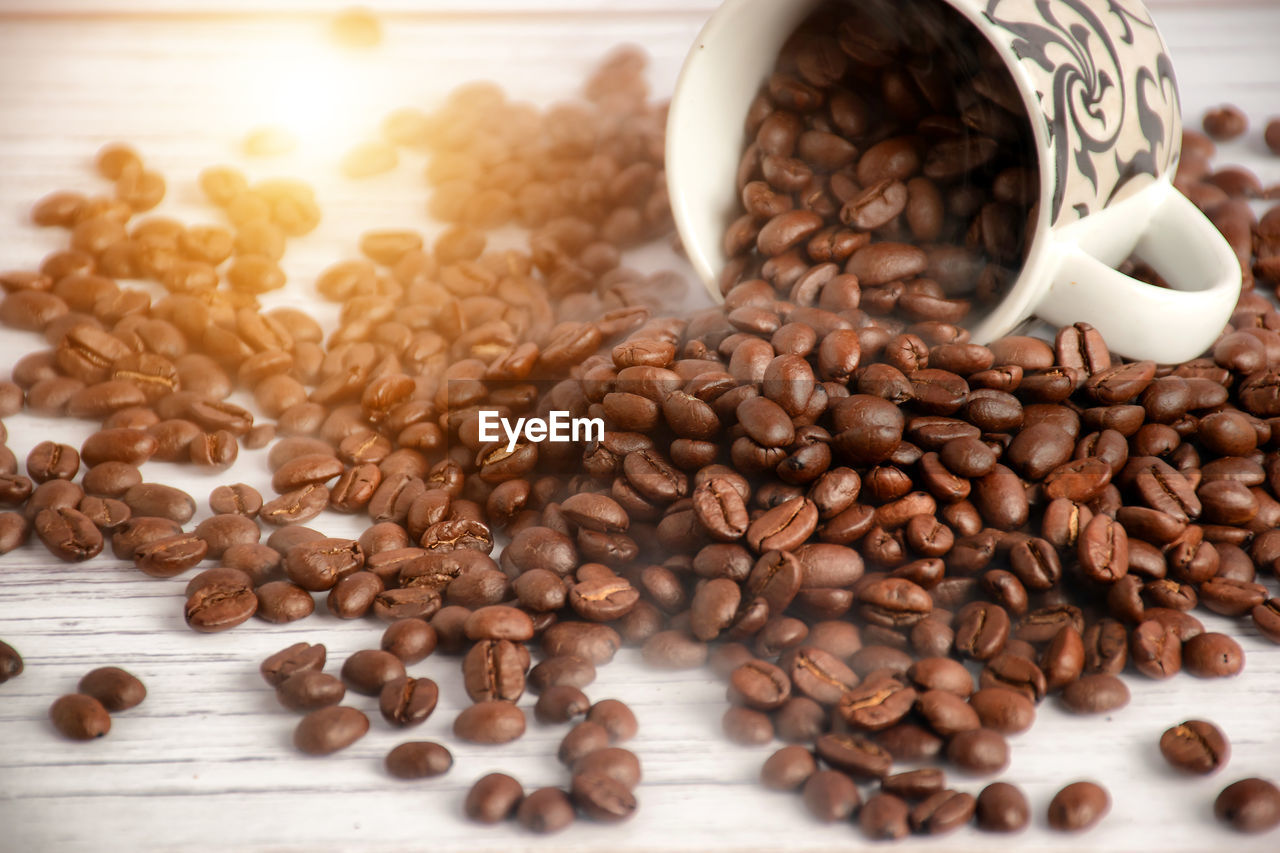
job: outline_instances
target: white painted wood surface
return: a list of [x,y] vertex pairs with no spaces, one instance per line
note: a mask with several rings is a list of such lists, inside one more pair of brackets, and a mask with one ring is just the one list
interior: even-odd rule
[[[436,656],[410,669],[441,683],[441,704],[429,723],[408,733],[391,731],[377,716],[375,700],[351,698],[374,717],[370,736],[334,758],[304,759],[289,746],[295,716],[280,709],[256,671],[264,655],[300,639],[327,643],[333,672],[347,653],[377,644],[381,624],[340,622],[324,612],[284,628],[253,621],[222,636],[195,636],[181,621],[183,579],[151,580],[109,557],[74,566],[60,564],[36,545],[0,558],[0,635],[24,653],[28,671],[0,688],[0,851],[559,849],[823,849],[863,844],[853,827],[814,825],[794,796],[769,793],[754,782],[769,749],[730,746],[718,732],[724,692],[705,672],[665,674],[646,669],[629,651],[602,669],[589,695],[625,699],[640,717],[641,734],[632,744],[646,770],[638,817],[619,828],[580,824],[550,839],[468,825],[460,817],[461,798],[475,777],[503,768],[531,787],[568,781],[553,756],[564,728],[532,724],[526,737],[504,748],[480,748],[453,741],[449,724],[465,702],[455,660]],[[415,221],[429,234],[419,161],[408,159],[395,174],[358,184],[335,178],[331,164],[349,144],[372,135],[379,117],[398,105],[430,105],[456,83],[489,76],[519,97],[544,102],[568,96],[604,48],[628,40],[650,50],[654,91],[670,92],[684,51],[714,3],[710,0],[603,0],[388,1],[385,44],[371,54],[342,55],[325,46],[323,17],[299,12],[347,5],[297,0],[0,0],[0,268],[32,267],[64,238],[29,227],[25,214],[32,200],[55,188],[101,189],[89,166],[97,146],[116,137],[131,140],[170,178],[170,196],[162,209],[193,221],[216,221],[192,185],[198,169],[212,162],[242,162],[254,177],[294,173],[316,181],[326,216],[316,234],[292,243],[285,265],[295,284],[270,301],[299,304],[332,318],[334,309],[311,299],[310,283],[323,265],[352,253],[360,230]],[[1276,849],[1276,837],[1241,839],[1214,826],[1210,808],[1218,788],[1237,777],[1275,774],[1280,755],[1280,652],[1243,627],[1206,615],[1205,623],[1239,634],[1250,654],[1245,674],[1227,682],[1133,680],[1133,703],[1107,719],[1068,718],[1047,702],[1032,733],[1013,739],[1013,764],[1002,777],[1025,787],[1036,813],[1033,828],[1014,838],[992,838],[967,829],[944,839],[912,842],[935,849]],[[1246,140],[1225,147],[1225,159],[1253,166],[1269,182],[1280,180],[1280,159],[1268,158],[1259,138],[1262,120],[1280,112],[1280,6],[1270,0],[1152,2],[1173,51],[1189,123],[1211,104],[1233,99],[1249,112],[1256,125]],[[88,745],[62,742],[47,723],[47,706],[92,667],[120,664],[143,678],[151,692],[143,706],[116,716],[111,736]],[[1162,729],[1194,715],[1217,721],[1234,741],[1234,758],[1223,775],[1207,781],[1173,777],[1154,746]],[[1110,788],[1115,806],[1101,827],[1079,838],[1056,836],[1044,829],[1043,811],[1054,789],[1078,778],[1093,778]],[[407,738],[439,739],[453,750],[456,765],[446,777],[419,783],[395,782],[380,767],[386,750]],[[243,163],[236,148],[246,129],[277,120],[309,134],[293,159]],[[151,462],[146,477],[181,484],[201,501],[218,482],[268,483],[264,453],[245,453],[233,471],[214,478]],[[9,419],[10,446],[21,461],[36,442],[52,436],[79,446],[89,425],[21,416]],[[0,330],[0,362],[44,345],[35,336]],[[357,530],[350,519],[325,517],[316,524],[339,535]],[[674,263],[666,251],[654,251],[639,264]],[[954,784],[976,793],[985,780],[957,777]]]

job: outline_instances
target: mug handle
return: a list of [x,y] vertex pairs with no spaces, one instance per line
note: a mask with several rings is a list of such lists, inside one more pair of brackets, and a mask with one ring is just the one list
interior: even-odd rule
[[[1099,330],[1113,351],[1127,357],[1174,365],[1200,356],[1217,340],[1237,304],[1242,284],[1241,265],[1229,245],[1205,215],[1167,181],[1158,181],[1132,198],[1078,222],[1055,234],[1057,262],[1049,288],[1033,313],[1058,327],[1085,320]],[[1135,279],[1114,269],[1131,251],[1162,274],[1172,287],[1162,288]],[[1147,223],[1134,244],[1132,236],[1135,223]]]

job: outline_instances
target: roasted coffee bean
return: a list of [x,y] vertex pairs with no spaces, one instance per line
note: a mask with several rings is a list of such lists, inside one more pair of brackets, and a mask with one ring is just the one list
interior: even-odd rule
[[1084,676],[1066,685],[1062,695],[1063,704],[1070,711],[1081,714],[1100,713],[1108,713],[1123,707],[1128,704],[1130,696],[1127,686],[1117,676],[1106,673],[1098,673]]
[[280,525],[301,524],[316,517],[325,509],[329,502],[329,492],[323,485],[311,484],[282,495],[264,504],[259,514],[260,519],[269,524]]
[[1023,732],[1030,728],[1035,718],[1035,704],[1021,692],[1001,687],[986,687],[975,692],[969,699],[969,704],[977,713],[982,726],[1006,734],[1015,734]]
[[930,795],[920,802],[911,810],[909,819],[914,830],[924,834],[936,835],[952,831],[969,822],[973,817],[976,805],[974,797],[970,794],[949,790],[942,790]]
[[362,650],[354,653],[345,660],[342,667],[342,679],[351,690],[366,695],[378,695],[388,683],[405,676],[405,668],[401,660],[388,652],[380,650]]
[[464,812],[469,819],[476,822],[492,824],[500,822],[512,816],[524,797],[524,791],[520,783],[510,776],[499,773],[491,773],[476,781],[467,794],[464,804]]
[[558,788],[547,787],[533,791],[522,799],[516,809],[516,819],[525,830],[541,834],[548,834],[564,830],[574,822],[574,805],[565,792]]
[[384,764],[389,774],[400,779],[416,779],[431,778],[445,774],[452,767],[453,757],[447,748],[437,743],[428,741],[412,741],[397,745],[386,756]]
[[560,744],[557,755],[562,764],[571,767],[580,759],[591,753],[609,746],[609,735],[606,729],[597,722],[583,721],[574,726],[564,737]]
[[955,647],[962,655],[977,660],[989,660],[1001,652],[1009,638],[1010,622],[1007,612],[1001,606],[985,602],[972,602],[961,609],[957,616],[955,631]]
[[1104,788],[1092,782],[1080,781],[1066,786],[1056,793],[1048,807],[1048,823],[1052,829],[1062,832],[1077,832],[1091,828],[1103,818],[1110,809],[1110,797]]
[[877,744],[855,734],[821,734],[815,741],[815,749],[819,757],[830,765],[859,779],[879,779],[887,774],[891,766],[893,759],[889,752]]
[[804,645],[788,655],[789,661],[788,675],[796,690],[821,703],[831,705],[840,702],[847,692],[858,685],[858,676],[836,656],[821,648]]
[[427,658],[435,649],[438,641],[435,629],[422,618],[411,617],[396,620],[387,627],[382,636],[381,645],[382,650],[392,653],[407,666]]
[[146,698],[146,687],[136,677],[122,669],[115,667],[102,667],[92,671],[81,678],[78,687],[79,693],[95,698],[109,712],[117,712],[127,710],[140,704]]
[[1130,652],[1135,667],[1145,675],[1154,678],[1167,678],[1177,673],[1182,667],[1182,643],[1175,629],[1153,619],[1143,622],[1131,631]]
[[794,790],[803,786],[818,770],[816,761],[812,752],[805,747],[793,745],[781,748],[767,759],[762,767],[760,777],[762,783],[765,787],[775,790]]
[[858,822],[862,833],[870,840],[894,840],[902,838],[908,834],[910,809],[906,802],[895,796],[883,793],[877,793],[868,798],[859,811]]
[[810,813],[819,820],[828,823],[848,819],[858,807],[861,800],[856,784],[847,774],[832,769],[824,769],[811,773],[802,786],[802,798]]
[[309,644],[301,642],[290,646],[272,655],[263,661],[260,668],[263,677],[272,687],[277,687],[293,674],[302,671],[322,671],[326,661],[326,647],[322,644]]
[[916,710],[935,732],[944,737],[950,737],[961,732],[975,730],[981,727],[977,712],[960,696],[944,690],[927,690],[919,695],[916,701]]
[[729,707],[722,716],[722,730],[731,742],[746,746],[754,746],[766,744],[774,738],[775,734],[773,723],[766,713],[743,707]]
[[90,559],[101,552],[104,542],[102,534],[89,518],[78,510],[70,507],[59,507],[50,509],[42,509],[34,517],[34,531],[52,555],[66,561],[75,562]]
[[971,729],[955,734],[947,743],[947,758],[958,767],[971,774],[994,774],[1009,765],[1009,746],[1005,742],[1004,735],[990,729]]
[[285,572],[289,579],[306,589],[315,592],[326,591],[334,587],[340,578],[360,570],[364,563],[364,554],[358,543],[349,539],[319,537],[313,540],[295,545],[287,550],[284,561]]
[[153,577],[172,577],[197,565],[208,553],[207,541],[195,534],[180,533],[176,535],[165,537],[139,545],[134,551],[133,559],[140,570]]
[[589,700],[581,690],[570,685],[552,685],[543,689],[534,707],[535,718],[541,723],[561,723],[568,722],[576,717],[585,715],[591,706]]
[[1206,632],[1190,638],[1183,644],[1181,656],[1183,668],[1193,675],[1204,678],[1225,677],[1237,675],[1244,669],[1244,653],[1238,642],[1227,635],[1215,632]]
[[1230,745],[1225,735],[1213,724],[1199,720],[1190,720],[1164,731],[1159,743],[1161,752],[1169,763],[1177,769],[1190,773],[1205,775],[1214,773],[1226,764],[1230,756]]
[[127,490],[120,498],[130,507],[135,516],[156,517],[167,518],[179,524],[186,524],[194,516],[196,504],[189,494],[177,488],[157,483],[142,483]]
[[1002,782],[996,782],[985,787],[978,795],[975,806],[976,822],[979,829],[990,832],[1017,832],[1025,828],[1029,822],[1030,812],[1025,795],[1015,786]]
[[50,441],[43,441],[36,445],[27,456],[26,465],[29,476],[37,483],[42,483],[52,479],[72,480],[78,472],[80,465],[80,454],[71,446]]
[[296,621],[312,614],[315,608],[315,603],[311,594],[305,589],[289,581],[270,581],[256,588],[254,592],[258,599],[257,616],[269,622],[279,624]]
[[463,662],[464,685],[470,698],[476,702],[496,700],[517,701],[524,691],[527,658],[517,644],[507,640],[496,640],[490,639],[476,643],[467,654]]
[[609,734],[612,743],[624,742],[634,737],[638,732],[638,722],[630,707],[616,699],[605,699],[597,702],[592,706],[587,716],[587,720],[596,722],[603,726]]
[[750,708],[758,710],[772,710],[781,706],[790,696],[791,682],[786,673],[776,666],[765,661],[756,660],[746,663],[734,670],[730,677],[730,696]]
[[1233,783],[1221,791],[1214,803],[1215,817],[1236,831],[1248,833],[1260,833],[1270,831],[1280,824],[1280,788],[1266,780],[1258,778],[1248,778]]
[[209,507],[216,514],[236,514],[255,519],[263,504],[261,495],[252,487],[242,483],[231,485],[221,485],[214,488],[209,497]]
[[406,676],[400,676],[385,683],[379,694],[379,709],[384,719],[393,725],[400,727],[417,725],[425,721],[435,709],[439,693],[436,683],[428,678],[410,678]]
[[455,720],[453,727],[454,734],[461,739],[472,743],[489,744],[505,743],[520,737],[525,732],[525,719],[523,711],[513,703],[499,700],[478,702],[463,710]]
[[362,617],[372,608],[377,596],[384,591],[383,581],[375,574],[369,571],[359,571],[342,576],[329,592],[326,601],[329,611],[340,619],[354,619]]
[[276,689],[276,696],[281,705],[290,710],[308,712],[340,703],[345,695],[346,689],[341,680],[332,675],[312,670],[297,671],[283,681]]
[[0,639],[0,684],[17,677],[22,674],[24,667],[23,660],[15,648]]
[[82,694],[71,694],[60,697],[50,707],[49,715],[55,729],[65,737],[74,740],[90,740],[105,736],[111,729],[111,719],[107,710],[97,698]]
[[187,624],[194,630],[207,633],[227,630],[245,622],[255,614],[259,600],[250,587],[227,584],[212,584],[195,591],[188,597],[184,611]]
[[338,705],[313,710],[299,722],[294,733],[294,744],[299,751],[311,755],[328,755],[350,746],[366,734],[369,728],[369,720],[365,714],[354,708]]

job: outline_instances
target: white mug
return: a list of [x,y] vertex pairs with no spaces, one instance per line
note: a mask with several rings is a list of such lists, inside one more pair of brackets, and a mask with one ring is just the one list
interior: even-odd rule
[[[1099,329],[1115,353],[1170,364],[1198,357],[1215,341],[1232,313],[1241,289],[1241,268],[1227,243],[1200,211],[1171,185],[1181,148],[1181,114],[1173,71],[1161,36],[1140,0],[939,0],[959,11],[981,31],[1009,68],[1032,122],[1042,192],[1029,251],[1018,277],[1000,301],[970,329],[974,341],[984,343],[1006,334],[1033,315],[1057,326],[1084,321]],[[774,66],[782,43],[822,0],[725,0],[703,29],[686,60],[670,106],[665,169],[678,232],[694,268],[717,300],[719,274],[725,263],[721,237],[738,208],[735,175],[745,142],[743,129],[748,107]],[[1118,272],[1115,267],[1134,254],[1160,272],[1173,289],[1155,287]]]

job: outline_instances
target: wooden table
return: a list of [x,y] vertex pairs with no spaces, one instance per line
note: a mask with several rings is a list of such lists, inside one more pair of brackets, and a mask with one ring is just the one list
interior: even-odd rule
[[[395,782],[381,768],[382,755],[407,736],[383,726],[370,699],[352,699],[376,718],[370,735],[335,758],[304,759],[289,744],[295,716],[282,710],[256,672],[260,659],[295,640],[322,641],[330,648],[331,671],[351,651],[376,644],[380,625],[341,622],[324,613],[283,628],[253,621],[226,635],[196,636],[181,622],[182,579],[155,581],[108,557],[73,566],[60,564],[36,544],[0,559],[0,635],[24,652],[28,671],[0,689],[0,851],[158,850],[643,849],[823,849],[862,844],[850,826],[819,826],[807,817],[797,797],[766,792],[754,780],[770,749],[731,746],[718,731],[724,691],[706,672],[655,673],[626,651],[589,687],[592,698],[619,697],[637,710],[642,734],[630,745],[645,763],[639,815],[621,828],[582,824],[547,840],[508,827],[478,828],[460,819],[461,797],[479,774],[505,768],[531,788],[568,781],[553,755],[564,728],[532,724],[526,737],[503,749],[456,743],[448,728],[465,701],[455,660],[436,656],[410,669],[441,683],[441,705],[430,721],[407,737],[442,740],[453,750],[456,765],[446,777],[419,783]],[[670,92],[684,52],[714,4],[711,0],[549,0],[432,0],[380,2],[386,38],[378,51],[353,57],[325,44],[326,13],[343,4],[278,0],[2,0],[0,21],[0,268],[34,267],[64,236],[34,229],[25,218],[31,201],[54,188],[105,189],[90,171],[92,153],[107,140],[129,139],[170,179],[165,211],[192,221],[217,221],[193,187],[197,170],[213,162],[241,163],[256,177],[295,173],[316,182],[326,219],[314,234],[291,245],[285,266],[295,284],[267,302],[301,304],[330,322],[336,309],[311,297],[314,274],[334,259],[352,256],[360,230],[416,222],[428,232],[419,162],[408,157],[396,173],[356,184],[336,177],[332,163],[348,145],[373,136],[380,116],[400,105],[430,106],[458,82],[491,76],[516,96],[542,103],[568,96],[605,48],[629,40],[650,51],[655,92]],[[1238,838],[1213,825],[1210,802],[1224,783],[1249,775],[1275,776],[1280,750],[1280,651],[1244,627],[1205,615],[1206,624],[1240,635],[1249,653],[1247,672],[1229,682],[1132,680],[1132,704],[1105,719],[1074,719],[1045,702],[1033,732],[1013,739],[1013,763],[1003,777],[1025,787],[1037,816],[1031,830],[1012,838],[994,838],[969,829],[919,845],[940,849],[1276,849],[1276,838]],[[1269,182],[1280,180],[1280,160],[1266,156],[1257,127],[1280,108],[1280,7],[1270,0],[1160,0],[1152,4],[1171,45],[1190,124],[1210,105],[1230,99],[1247,109],[1256,125],[1247,139],[1224,147],[1225,158],[1255,168]],[[117,715],[110,737],[84,745],[60,740],[47,721],[48,705],[94,666],[120,664],[144,679],[151,693],[142,707]],[[1234,759],[1219,778],[1193,781],[1171,775],[1155,748],[1162,729],[1194,715],[1217,721],[1234,741]],[[1097,779],[1111,790],[1115,806],[1102,826],[1078,839],[1052,835],[1042,816],[1053,790],[1080,777]],[[268,483],[264,453],[244,453],[231,473],[209,477],[154,462],[144,468],[149,479],[180,484],[201,501],[218,482]],[[243,161],[236,146],[248,128],[267,123],[295,125],[305,142],[295,156],[276,161]],[[8,420],[9,444],[20,461],[39,440],[54,438],[79,446],[89,425],[21,415]],[[37,336],[3,330],[0,345],[5,364],[43,345]],[[662,249],[642,253],[636,264],[654,268],[679,263]],[[339,536],[357,531],[350,519],[325,518],[321,526]],[[956,777],[955,785],[976,792],[985,781]]]

